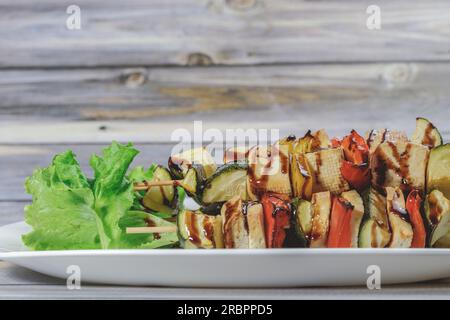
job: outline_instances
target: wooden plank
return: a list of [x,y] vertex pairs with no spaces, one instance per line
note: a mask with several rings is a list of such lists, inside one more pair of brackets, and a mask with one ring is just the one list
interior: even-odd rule
[[376,61],[450,60],[449,40],[450,2],[443,0],[435,0],[422,2],[378,0],[376,4],[381,8],[381,30],[369,30],[366,26],[367,14],[366,9],[374,1],[330,0],[326,1],[254,0],[193,0],[151,1],[137,0],[121,1],[79,0],[75,3],[81,8],[81,30],[69,30],[66,26],[66,8],[74,2],[67,1],[45,0],[37,2],[30,0],[19,0],[0,4],[0,67],[20,67],[99,66],[184,65],[297,63],[301,62]]
[[26,204],[28,204],[28,202],[22,201],[1,201],[0,199],[0,226],[21,221],[24,220],[24,213],[23,209]]
[[6,144],[25,143],[108,143],[113,139],[127,140],[146,143],[170,141],[171,133],[177,128],[192,128],[193,120],[202,120],[205,127],[225,128],[272,127],[302,133],[308,128],[326,127],[332,134],[341,134],[351,127],[364,130],[373,127],[385,126],[412,131],[415,116],[430,117],[444,133],[448,133],[450,93],[448,89],[448,80],[450,76],[450,63],[367,63],[359,64],[297,65],[287,66],[190,68],[152,68],[130,69],[125,68],[48,70],[0,70],[0,143]]
[[92,285],[81,283],[81,290],[68,290],[64,281],[44,276],[20,267],[16,267],[4,262],[0,262],[0,299],[128,299],[169,299],[173,300],[212,299],[232,299],[236,300],[273,299],[389,299],[447,299],[450,292],[450,282],[446,280],[425,282],[423,283],[383,286],[381,290],[369,290],[364,287],[349,287],[295,288],[232,289],[208,288],[176,288],[109,286]]
[[[54,155],[65,150],[70,149],[75,152],[82,168],[87,175],[92,176],[92,171],[89,166],[89,158],[93,153],[100,154],[101,150],[105,145],[37,145],[35,146],[0,146],[0,161],[0,168],[7,168],[7,170],[0,170],[0,201],[0,205],[4,201],[10,202],[0,207],[0,214],[4,212],[8,216],[8,210],[11,210],[10,215],[6,220],[15,220],[23,210],[23,206],[27,203],[18,203],[11,207],[11,199],[12,200],[28,200],[31,198],[25,193],[23,185],[26,177],[32,174],[33,170],[38,167],[46,167],[51,161]],[[133,164],[134,166],[141,165],[147,167],[152,163],[162,164],[166,165],[172,146],[167,144],[161,145],[138,145],[137,147],[141,152],[136,158]]]

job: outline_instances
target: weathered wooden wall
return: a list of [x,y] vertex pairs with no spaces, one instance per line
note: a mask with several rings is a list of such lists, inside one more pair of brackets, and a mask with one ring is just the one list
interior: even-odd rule
[[128,0],[80,0],[75,3],[81,7],[82,30],[66,29],[66,9],[73,1],[41,0],[0,1],[0,225],[22,216],[21,209],[30,198],[23,192],[23,182],[36,166],[45,166],[55,153],[70,147],[76,151],[84,168],[87,168],[88,157],[113,139],[137,142],[142,152],[135,164],[164,163],[171,148],[170,135],[175,128],[192,128],[193,120],[202,120],[205,127],[228,128],[280,128],[283,134],[294,133],[301,134],[309,128],[326,128],[332,134],[342,135],[351,128],[362,131],[374,127],[390,127],[412,132],[416,115],[429,117],[441,130],[446,141],[450,141],[450,2],[445,0],[415,1],[376,0],[381,9],[382,30],[368,30],[366,7],[373,1],[332,0],[316,1],[259,0]]

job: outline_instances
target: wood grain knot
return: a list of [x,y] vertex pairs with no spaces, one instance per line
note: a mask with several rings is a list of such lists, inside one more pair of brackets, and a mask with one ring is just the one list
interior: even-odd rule
[[226,0],[225,2],[228,7],[234,10],[239,11],[246,11],[251,9],[255,7],[257,3],[257,0]]
[[382,76],[388,87],[393,87],[410,83],[416,78],[417,72],[417,66],[414,64],[393,64],[385,67],[384,71]]
[[143,85],[147,80],[147,74],[143,71],[129,71],[124,73],[121,77],[121,82],[128,87],[137,87]]
[[208,66],[214,64],[214,63],[211,57],[205,54],[201,53],[191,53],[187,58],[187,62],[185,63],[189,66]]

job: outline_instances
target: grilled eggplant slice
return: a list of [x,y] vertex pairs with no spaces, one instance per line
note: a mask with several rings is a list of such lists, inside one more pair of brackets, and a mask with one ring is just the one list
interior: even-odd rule
[[312,204],[312,218],[311,223],[310,244],[310,248],[323,248],[327,246],[328,235],[330,219],[331,207],[332,201],[330,192],[326,191],[327,192],[313,193],[311,204]]
[[266,248],[266,245],[264,229],[264,223],[263,208],[261,204],[254,202],[250,202],[245,204],[244,203],[245,215],[247,221],[249,241],[249,248]]
[[190,168],[194,165],[198,165],[198,171],[201,167],[202,174],[206,179],[213,175],[217,168],[216,164],[213,158],[209,152],[205,148],[201,147],[200,148],[190,149],[183,152],[179,154],[172,155],[169,159],[168,166],[173,176],[177,179],[183,179],[187,173]]
[[438,147],[431,150],[428,164],[427,173],[427,191],[428,193],[435,189],[440,190],[444,195],[448,199],[450,199],[450,144],[448,143]]
[[240,196],[236,196],[224,203],[221,211],[222,225],[224,244],[225,248],[249,248],[249,235],[247,222],[242,210],[242,200],[238,197]]
[[202,249],[223,248],[222,219],[220,216],[212,216],[206,215],[199,211],[193,211],[182,209],[177,216],[177,227],[181,246],[186,249]]
[[309,166],[312,171],[314,183],[312,192],[314,193],[326,191],[330,191],[333,194],[337,195],[350,189],[350,188],[347,182],[343,177],[341,173],[341,168],[343,160],[343,152],[341,148],[336,148],[332,149],[329,149],[306,154],[305,156]]
[[[159,187],[155,187],[149,188],[142,200],[143,206],[151,210],[162,213],[173,214],[174,209],[175,187],[173,186],[161,186]],[[172,179],[169,170],[161,166],[157,166],[153,174],[153,177],[151,181],[167,181]]]
[[406,209],[405,198],[404,200],[403,192],[398,188],[393,188],[389,187],[386,188],[387,198],[386,196],[387,204],[387,209],[389,221],[391,232],[391,239],[389,245],[390,248],[409,248],[411,245],[413,237],[413,230],[411,225],[409,221],[409,215]]
[[433,190],[427,197],[425,204],[425,215],[429,226],[430,232],[429,242],[430,246],[435,246],[436,243],[449,234],[450,230],[450,200],[445,197],[443,193],[438,190]]
[[277,144],[272,146],[256,146],[250,150],[248,158],[247,186],[247,190],[250,200],[259,200],[264,193],[270,192],[291,195],[291,188],[289,170],[289,146]]
[[358,240],[361,223],[362,219],[364,215],[364,206],[363,201],[361,197],[356,190],[353,190],[342,193],[340,196],[350,203],[353,207],[352,214],[350,222],[351,238],[351,247],[358,248]]
[[391,142],[384,142],[379,145],[371,157],[370,165],[372,176],[372,184],[378,191],[383,192],[387,186],[393,188],[400,187],[404,192],[409,193],[413,188],[423,192],[425,188],[425,173],[428,161],[429,151],[427,147],[411,143],[399,142],[395,143]]
[[224,202],[229,200],[236,196],[243,200],[248,200],[247,189],[247,165],[242,163],[231,163],[221,166],[205,183],[201,195],[201,202],[206,205],[219,202]]
[[412,143],[421,144],[430,148],[434,148],[442,145],[443,141],[441,135],[437,129],[431,122],[424,118],[416,118],[416,128],[411,138]]

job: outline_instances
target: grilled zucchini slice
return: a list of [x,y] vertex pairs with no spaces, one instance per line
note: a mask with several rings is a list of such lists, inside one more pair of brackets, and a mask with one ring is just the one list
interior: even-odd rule
[[288,232],[287,238],[285,242],[289,247],[309,247],[309,237],[311,233],[312,229],[312,214],[313,214],[311,202],[305,200],[299,199],[295,199],[292,204],[293,210],[292,218],[291,227]]
[[361,197],[356,190],[352,190],[342,193],[341,195],[346,201],[350,202],[353,207],[351,221],[350,220],[351,234],[351,247],[356,248],[358,247],[358,240],[361,223],[362,219],[364,215],[364,208],[363,201]]
[[196,165],[198,170],[203,170],[202,174],[207,178],[213,175],[217,168],[216,164],[213,158],[209,152],[205,148],[201,147],[187,150],[179,154],[172,155],[169,159],[168,164],[169,169],[173,176],[177,179],[183,179],[188,172],[190,168]]
[[434,148],[438,146],[442,145],[443,142],[442,137],[437,128],[428,120],[424,118],[416,118],[416,128],[410,140],[414,143],[421,144],[430,148]]
[[222,229],[222,222],[220,216],[212,216],[206,215],[199,211],[193,211],[182,209],[177,218],[177,224],[178,234],[181,246],[186,249],[202,249],[223,248]]
[[[173,214],[174,206],[174,200],[176,192],[174,186],[162,186],[156,187],[149,188],[142,200],[143,206],[151,210],[162,213]],[[167,181],[172,180],[169,170],[161,166],[157,166],[153,174],[151,181]]]
[[448,143],[438,147],[431,150],[428,164],[427,173],[427,191],[428,193],[435,189],[437,189],[441,191],[447,199],[450,199],[450,144]]
[[247,165],[242,163],[230,163],[222,166],[216,171],[216,173],[207,180],[204,185],[201,194],[201,203],[208,205],[214,203],[228,201],[237,195],[243,200],[248,200],[246,182],[247,184]]
[[385,197],[373,188],[369,188],[364,194],[363,202],[364,201],[365,216],[364,216],[359,236],[358,246],[362,248],[384,248],[389,244],[391,237],[388,215],[386,211],[387,207],[387,202]]
[[447,235],[450,231],[450,200],[444,196],[442,192],[438,190],[434,190],[426,197],[425,208],[425,214],[430,230],[429,245],[433,246],[441,239]]
[[369,218],[363,222],[360,232],[359,237],[358,246],[361,248],[383,248],[387,246],[390,240],[391,236],[390,232],[388,231],[378,223],[378,221],[372,218]]

